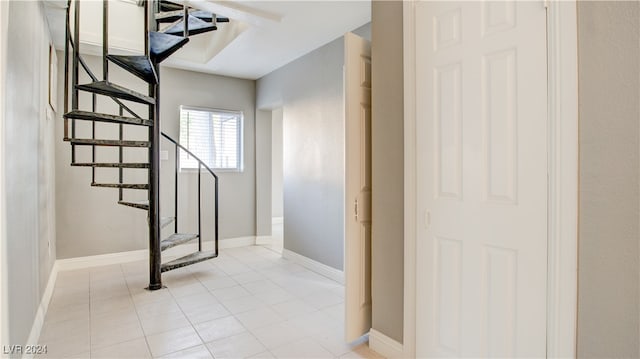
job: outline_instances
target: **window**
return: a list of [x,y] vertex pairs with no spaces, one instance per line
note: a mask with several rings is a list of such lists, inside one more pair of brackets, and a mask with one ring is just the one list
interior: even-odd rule
[[[243,116],[242,112],[199,108],[180,106],[180,143],[184,146],[213,170],[242,171],[242,128]],[[198,161],[184,151],[180,151],[180,169],[198,169]]]

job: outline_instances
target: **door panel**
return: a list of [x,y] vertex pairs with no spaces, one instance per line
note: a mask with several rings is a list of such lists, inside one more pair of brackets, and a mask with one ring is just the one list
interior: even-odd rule
[[546,13],[542,2],[416,2],[417,183],[419,216],[417,254],[417,355],[426,357],[544,357],[546,348],[547,167],[546,42]]
[[364,39],[348,32],[345,36],[345,128],[346,152],[345,169],[346,177],[345,202],[345,308],[346,312],[345,329],[346,340],[350,342],[369,332],[371,325],[371,56],[370,43]]

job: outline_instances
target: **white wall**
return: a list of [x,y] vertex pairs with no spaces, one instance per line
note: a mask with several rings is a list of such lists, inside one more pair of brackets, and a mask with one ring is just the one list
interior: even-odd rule
[[579,358],[640,358],[639,337],[639,286],[640,276],[639,253],[640,229],[640,190],[640,2],[578,2],[580,154],[579,260],[578,337],[577,349]]
[[[240,173],[219,173],[220,239],[255,236],[255,151],[254,144],[255,116],[254,112],[255,92],[255,82],[162,67],[161,72],[161,129],[175,139],[179,141],[179,105],[244,111],[244,171]],[[147,211],[117,205],[118,193],[116,189],[90,187],[91,169],[69,166],[71,149],[69,144],[62,141],[62,120],[56,124],[57,131],[56,138],[57,191],[59,199],[57,209],[58,258],[67,258],[144,249],[148,247]],[[195,233],[197,226],[197,175],[193,172],[184,172],[180,174],[179,211],[179,231]],[[161,161],[161,216],[172,216],[174,212],[174,146],[162,139],[161,149],[168,151],[169,160]],[[213,182],[204,171],[202,178],[203,188],[202,195],[203,239],[208,240],[213,239]],[[146,94],[146,84],[121,70],[114,65],[110,65],[109,72],[111,81]],[[147,183],[147,170],[126,170],[125,182]],[[146,139],[147,133],[146,127],[126,126],[125,139]],[[125,161],[146,162],[146,149],[125,149]],[[118,138],[117,125],[99,124],[98,138]],[[97,177],[97,182],[117,182],[117,169],[99,169]],[[98,161],[117,161],[117,149],[98,148]],[[96,74],[101,75],[101,59],[93,56],[84,56],[87,62]],[[110,112],[117,109],[109,99],[99,99],[98,111]],[[129,190],[124,197],[130,199],[146,199],[147,192]],[[78,135],[90,136],[88,124],[78,120]],[[78,161],[90,161],[90,152],[78,147]],[[81,108],[90,109],[90,96],[82,93]],[[131,106],[144,116],[146,110],[144,106]],[[59,84],[63,82],[61,64]],[[81,83],[89,81],[85,75]]]
[[8,321],[8,333],[4,333],[6,344],[24,345],[29,335],[56,256],[55,248],[56,244],[54,214],[54,164],[53,151],[55,112],[48,117],[49,35],[41,2],[16,2],[9,2],[7,58],[6,63],[6,94],[4,110],[4,132],[1,140],[5,179],[3,190],[8,210],[5,215],[7,263],[3,271],[3,282],[9,287],[7,309],[3,322]]

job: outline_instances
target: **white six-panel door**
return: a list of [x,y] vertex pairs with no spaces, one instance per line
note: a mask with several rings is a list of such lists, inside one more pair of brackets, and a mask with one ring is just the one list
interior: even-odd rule
[[418,357],[544,357],[546,348],[547,189],[547,111],[546,12],[542,1],[516,2],[418,2],[416,6],[417,198],[418,220],[416,294],[416,349]]

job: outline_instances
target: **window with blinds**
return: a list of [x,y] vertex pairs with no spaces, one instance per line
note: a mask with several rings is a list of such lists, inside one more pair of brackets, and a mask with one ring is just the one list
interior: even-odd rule
[[[243,117],[242,112],[197,108],[180,106],[180,143],[206,164],[213,170],[242,171],[242,125]],[[198,169],[198,161],[184,151],[180,151],[180,169]]]

